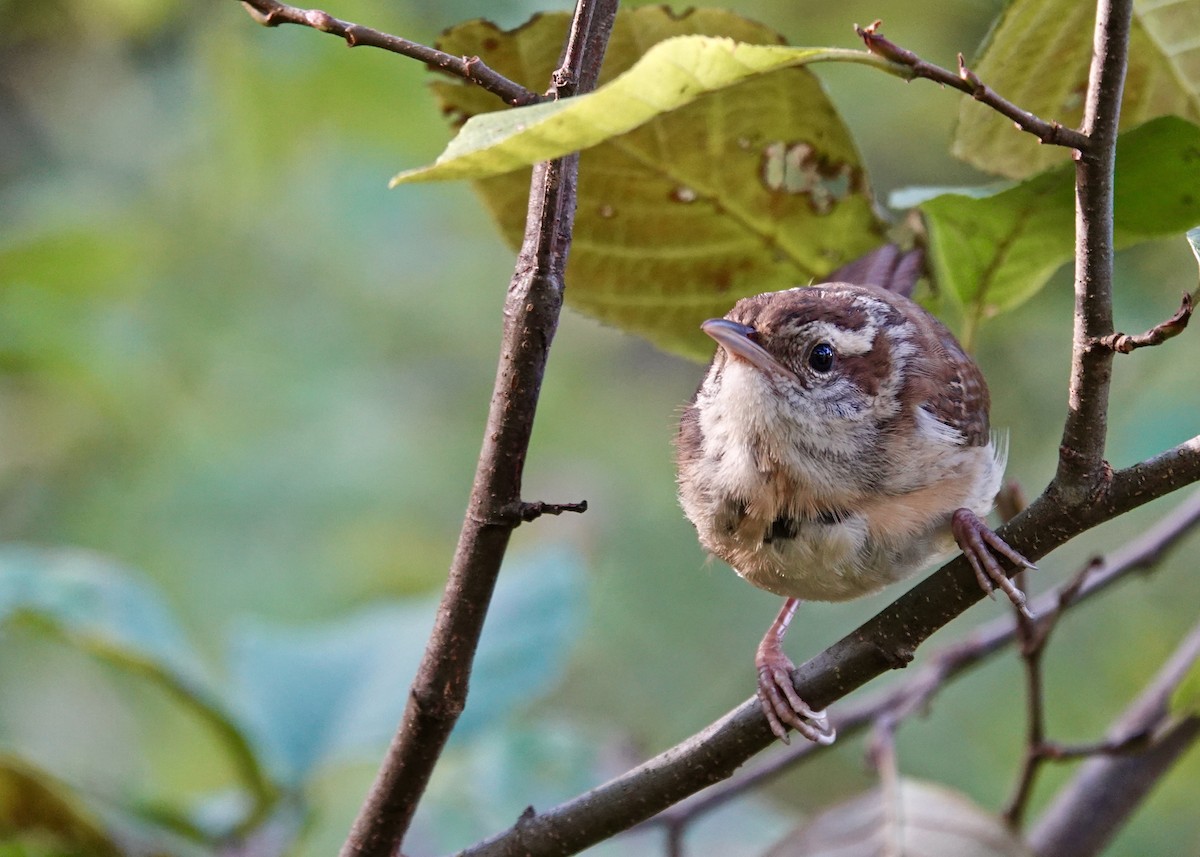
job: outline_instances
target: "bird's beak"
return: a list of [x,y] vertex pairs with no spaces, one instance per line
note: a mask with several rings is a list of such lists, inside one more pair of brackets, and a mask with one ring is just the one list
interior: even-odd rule
[[755,328],[722,318],[708,319],[700,325],[701,330],[715,340],[730,356],[744,360],[765,373],[776,374],[794,378],[793,373],[780,364],[771,354],[750,338],[755,332]]

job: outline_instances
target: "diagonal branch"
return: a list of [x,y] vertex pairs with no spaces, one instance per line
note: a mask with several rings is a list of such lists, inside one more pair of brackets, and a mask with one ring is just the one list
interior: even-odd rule
[[882,22],[877,20],[865,28],[855,26],[856,33],[864,42],[869,51],[907,69],[909,78],[923,78],[964,92],[1014,122],[1017,127],[1037,137],[1042,143],[1062,146],[1080,151],[1086,150],[1092,143],[1088,136],[1054,122],[1044,120],[1006,100],[988,86],[973,72],[965,66],[962,54],[958,56],[958,74],[926,61],[912,51],[899,46],[882,36],[879,31]]
[[[885,714],[899,720],[925,707],[949,682],[1014,643],[1018,629],[1014,617],[1003,616],[978,627],[968,637],[935,653],[919,670],[895,686],[855,700],[829,714],[842,741],[866,728]],[[1073,580],[1033,600],[1030,606],[1036,617],[1050,621],[1097,596],[1134,573],[1147,572],[1159,564],[1167,552],[1200,525],[1200,492],[1194,493],[1139,538],[1084,568]],[[710,788],[686,802],[650,820],[647,824],[662,825],[677,832],[697,817],[792,769],[812,756],[827,750],[828,746],[799,741],[754,770]],[[1072,593],[1081,578],[1083,583]]]
[[[526,232],[504,307],[504,330],[499,363],[485,434],[468,508],[432,633],[410,692],[402,721],[341,853],[342,857],[390,857],[398,851],[434,767],[466,701],[471,666],[509,538],[522,517],[510,513],[525,506],[520,497],[523,470],[550,345],[557,327],[564,291],[563,274],[571,239],[576,197],[577,155],[538,165],[533,171]],[[564,67],[555,74],[556,97],[567,97],[595,86],[617,0],[578,0]]]
[[478,57],[455,56],[425,45],[354,23],[338,19],[321,10],[297,8],[275,0],[240,0],[253,19],[267,28],[289,24],[305,26],[343,38],[349,47],[367,46],[379,48],[413,58],[433,68],[465,79],[498,96],[510,105],[520,106],[540,101],[541,96],[512,81],[490,68]]
[[[751,698],[695,735],[622,776],[543,813],[528,812],[511,828],[462,852],[464,857],[499,857],[516,853],[532,857],[571,854],[642,822],[697,791],[731,776],[739,766],[774,742],[757,698]],[[814,707],[824,708],[881,674],[909,663],[921,642],[984,597],[969,566],[960,556],[901,596],[887,608],[793,672],[796,691]],[[1035,560],[1087,530],[1186,485],[1200,480],[1200,440],[1199,436],[1155,458],[1117,474],[1100,494],[1088,502],[1069,504],[1042,496],[999,533],[1018,552]]]

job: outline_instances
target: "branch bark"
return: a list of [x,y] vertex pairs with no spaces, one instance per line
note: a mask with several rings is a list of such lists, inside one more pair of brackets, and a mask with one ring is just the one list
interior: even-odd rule
[[[899,719],[925,707],[949,682],[1014,643],[1018,629],[1016,617],[1004,616],[980,626],[966,638],[933,654],[925,665],[893,687],[856,700],[830,713],[830,720],[843,740],[862,731],[882,716]],[[1200,523],[1200,492],[1196,492],[1139,538],[1104,559],[1091,562],[1074,594],[1078,577],[1032,600],[1029,607],[1040,620],[1051,620],[1102,593],[1136,572],[1147,572]],[[650,820],[647,824],[660,824],[677,833],[693,819],[779,775],[830,747],[799,741],[753,771],[713,787],[681,805]]]
[[1099,854],[1164,774],[1200,737],[1200,717],[1192,715],[1170,723],[1167,712],[1167,702],[1170,694],[1200,655],[1200,626],[1196,626],[1182,643],[1142,695],[1129,707],[1109,734],[1110,743],[1119,744],[1127,737],[1162,730],[1147,750],[1136,754],[1098,757],[1085,762],[1075,777],[1058,795],[1029,836],[1029,842],[1035,853],[1047,857],[1092,857]]
[[[752,697],[694,736],[610,782],[543,813],[527,812],[513,827],[462,852],[463,857],[544,857],[572,854],[650,818],[685,797],[732,775],[740,765],[775,741],[756,697]],[[793,680],[798,693],[813,706],[823,709],[887,670],[904,667],[922,642],[984,596],[969,566],[960,556],[920,583],[859,628],[795,670]],[[1168,453],[1118,474],[1091,501],[1068,505],[1044,495],[998,533],[1019,552],[1035,560],[1079,534],[1184,485],[1200,480],[1200,440],[1199,436]],[[1140,478],[1149,470],[1154,478]]]
[[[570,245],[576,199],[577,155],[538,165],[533,172],[525,237],[505,302],[502,347],[489,415],[470,500],[432,634],[410,692],[403,719],[341,853],[342,857],[390,857],[398,851],[434,767],[466,701],[471,665],[510,535],[523,518],[511,512],[524,507],[521,495],[522,474],[549,350],[558,322],[564,291],[563,274]],[[578,0],[562,67],[554,75],[554,93],[560,98],[586,91],[595,85],[617,4],[615,0]]]
[[512,106],[531,104],[541,100],[541,96],[512,81],[490,68],[478,57],[465,57],[455,56],[425,45],[358,24],[338,19],[321,10],[299,8],[273,0],[239,0],[253,19],[267,28],[289,23],[304,26],[343,38],[349,47],[367,46],[378,48],[413,58],[434,69],[463,78],[496,95]]
[[1091,144],[1078,155],[1075,186],[1076,212],[1075,299],[1072,369],[1070,377],[1068,411],[1061,443],[1058,468],[1052,488],[1061,496],[1077,502],[1097,490],[1108,474],[1104,456],[1107,434],[1107,413],[1112,369],[1113,351],[1099,344],[1114,332],[1112,304],[1114,178],[1117,134],[1126,69],[1133,0],[1100,0],[1097,9],[1092,59],[1082,129]]

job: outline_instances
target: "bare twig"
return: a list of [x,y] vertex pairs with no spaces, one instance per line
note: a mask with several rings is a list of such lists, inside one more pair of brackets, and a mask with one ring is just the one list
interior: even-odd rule
[[587,512],[588,506],[587,500],[576,503],[553,504],[540,501],[522,501],[516,511],[517,515],[522,522],[531,522],[544,515],[560,515],[565,512],[578,513]]
[[[520,496],[523,470],[549,350],[557,325],[564,292],[563,274],[572,234],[578,159],[572,156],[539,165],[533,171],[526,233],[504,308],[504,335],[493,396],[471,496],[439,610],[398,731],[343,849],[341,857],[390,857],[397,852],[432,771],[466,701],[469,674],[488,607],[511,532],[523,519],[510,511],[525,508]],[[567,70],[555,78],[564,81],[555,91],[562,98],[594,87],[617,0],[579,0],[571,27],[571,44],[581,46],[567,53]]]
[[451,55],[431,47],[354,23],[338,19],[321,10],[299,8],[272,0],[240,0],[254,20],[267,27],[291,24],[305,26],[343,38],[349,47],[367,46],[379,48],[413,58],[433,68],[465,79],[498,96],[510,105],[519,106],[540,101],[541,96],[512,81],[490,68],[478,57],[463,57]]
[[1045,699],[1042,664],[1048,641],[1068,605],[1076,600],[1088,577],[1094,569],[1094,564],[1088,564],[1060,591],[1058,604],[1052,613],[1038,620],[1033,620],[1016,610],[1016,626],[1020,655],[1025,666],[1027,710],[1027,733],[1025,751],[1013,794],[1002,813],[1002,817],[1011,828],[1020,829],[1037,775],[1043,763],[1053,758],[1064,758],[1050,753],[1045,735]]
[[[843,741],[886,716],[900,722],[921,709],[954,678],[1002,650],[1016,639],[1017,625],[1013,617],[1001,617],[978,627],[969,637],[935,653],[925,665],[894,687],[853,701],[829,714]],[[1139,538],[1102,560],[1095,560],[1083,568],[1070,582],[1033,600],[1030,606],[1041,621],[1057,621],[1057,615],[1087,601],[1134,573],[1152,570],[1174,546],[1200,523],[1200,492],[1196,492]],[[777,777],[826,748],[807,742],[787,748],[752,770],[714,786],[646,823],[665,826],[679,835],[692,820]],[[1090,755],[1105,752],[1100,745],[1077,748],[1046,744],[1046,753],[1069,758],[1078,751]]]
[[878,32],[882,22],[877,20],[865,28],[855,25],[855,31],[870,51],[894,63],[909,68],[909,78],[923,78],[954,88],[967,94],[1013,121],[1017,127],[1037,137],[1042,143],[1062,146],[1080,151],[1086,150],[1091,143],[1087,136],[1057,123],[1044,120],[1006,100],[983,83],[975,73],[966,68],[962,54],[958,56],[959,69],[957,74],[924,60],[916,54],[893,43]]
[[1173,722],[1167,713],[1167,699],[1200,655],[1200,625],[1196,625],[1144,692],[1125,712],[1110,732],[1108,743],[1114,747],[1145,740],[1144,736],[1152,734],[1148,749],[1138,754],[1120,753],[1094,757],[1085,763],[1071,783],[1060,792],[1029,835],[1029,842],[1035,852],[1046,857],[1093,857],[1098,854],[1150,790],[1181,755],[1200,738],[1200,717],[1192,715]]
[[1100,339],[1098,344],[1117,353],[1128,354],[1137,348],[1157,346],[1183,332],[1187,326],[1193,311],[1193,302],[1190,294],[1183,293],[1180,309],[1168,319],[1139,335],[1131,335],[1118,332]]

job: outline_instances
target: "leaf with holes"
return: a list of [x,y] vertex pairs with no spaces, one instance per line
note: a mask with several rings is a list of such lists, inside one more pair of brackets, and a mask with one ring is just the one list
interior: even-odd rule
[[[1005,8],[972,68],[986,84],[1015,104],[1047,120],[1078,128],[1082,119],[1092,45],[1095,5],[1071,0],[1014,0]],[[1153,118],[1173,114],[1200,123],[1200,0],[1138,0],[1134,5],[1128,67],[1121,112],[1121,130],[1135,128]],[[1042,145],[1032,136],[1013,129],[1012,122],[969,97],[963,97],[952,153],[982,170],[1014,178],[1023,178],[1070,159],[1068,149]]]
[[[739,297],[811,282],[881,243],[883,228],[875,213],[865,171],[853,140],[813,74],[795,64],[833,58],[884,64],[865,52],[787,48],[771,30],[722,10],[696,10],[677,16],[662,7],[643,7],[618,14],[598,91],[578,98],[479,117],[483,132],[467,125],[438,170],[450,170],[457,157],[472,158],[499,138],[503,155],[490,150],[474,184],[511,245],[518,246],[523,233],[528,191],[528,170],[494,174],[589,145],[581,157],[575,237],[568,267],[567,302],[578,310],[645,337],[664,349],[705,360],[712,345],[697,329],[704,319],[725,314]],[[479,55],[500,72],[534,89],[543,87],[555,67],[568,20],[566,14],[546,14],[509,33],[483,21],[451,29],[438,46],[456,55]],[[496,108],[495,98],[474,87],[441,81],[434,86],[445,112],[458,122]],[[405,181],[433,174],[414,172],[400,176]]]

